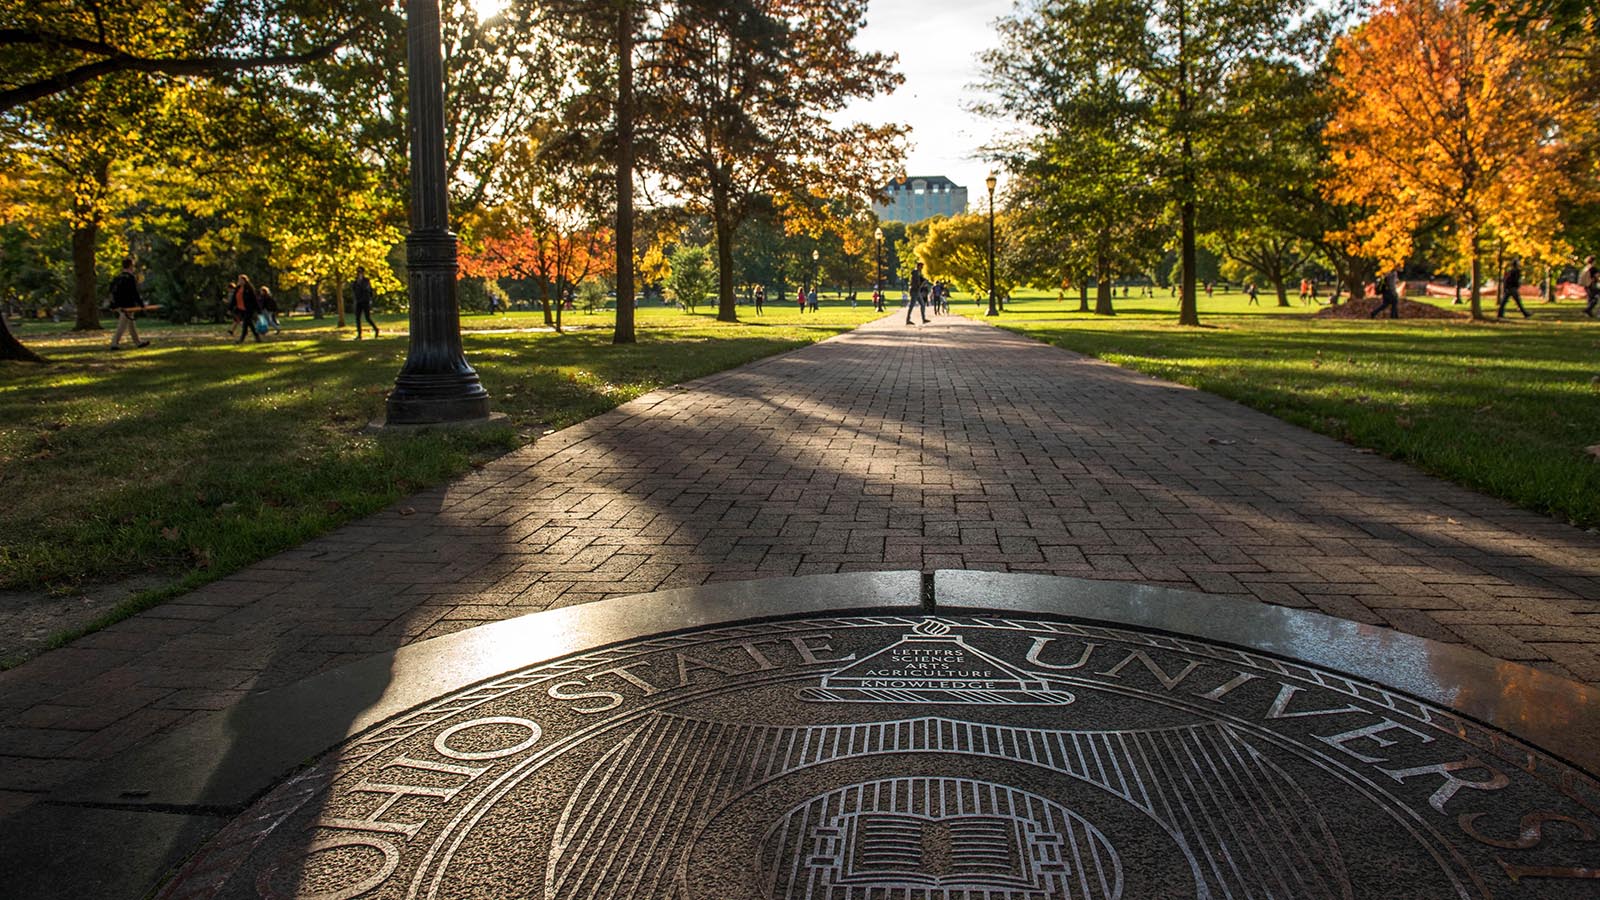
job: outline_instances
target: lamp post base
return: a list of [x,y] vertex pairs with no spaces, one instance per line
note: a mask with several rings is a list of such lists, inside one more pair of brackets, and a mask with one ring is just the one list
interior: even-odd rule
[[489,395],[480,383],[476,372],[467,367],[466,371],[441,374],[409,374],[402,372],[386,402],[386,423],[393,425],[435,425],[451,423],[471,423],[488,421],[491,415]]

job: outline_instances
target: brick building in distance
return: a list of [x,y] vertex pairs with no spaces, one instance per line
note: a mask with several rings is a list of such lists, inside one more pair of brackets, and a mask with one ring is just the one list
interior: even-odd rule
[[937,216],[952,216],[968,212],[968,190],[943,176],[914,176],[892,182],[884,188],[880,199],[872,208],[881,221],[915,223]]

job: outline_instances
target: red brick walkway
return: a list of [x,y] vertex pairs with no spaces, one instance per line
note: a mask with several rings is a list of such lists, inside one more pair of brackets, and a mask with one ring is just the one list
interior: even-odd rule
[[598,598],[706,582],[852,570],[976,568],[1140,581],[1301,607],[1451,642],[1592,683],[1600,682],[1600,538],[1517,509],[1209,395],[1044,346],[956,316],[911,329],[890,318],[849,335],[649,396],[538,442],[463,478],[0,675],[0,814],[18,808],[94,763],[191,717],[367,654],[490,621]]

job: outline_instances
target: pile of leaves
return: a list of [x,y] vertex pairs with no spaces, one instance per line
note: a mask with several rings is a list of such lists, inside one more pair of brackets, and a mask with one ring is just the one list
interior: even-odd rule
[[[1315,314],[1318,318],[1355,319],[1367,318],[1381,303],[1381,299],[1374,297],[1363,297],[1323,308]],[[1431,304],[1402,299],[1399,304],[1400,319],[1462,319],[1470,317],[1466,313],[1443,308]],[[1383,316],[1388,317],[1388,311],[1384,311]]]

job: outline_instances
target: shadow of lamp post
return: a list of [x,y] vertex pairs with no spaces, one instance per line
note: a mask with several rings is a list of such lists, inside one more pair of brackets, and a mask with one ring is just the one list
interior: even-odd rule
[[410,341],[408,354],[386,403],[386,425],[406,426],[482,422],[490,419],[489,396],[463,353],[457,295],[458,250],[456,236],[449,230],[441,28],[438,0],[406,0],[410,130],[411,230],[406,240],[410,309]]

